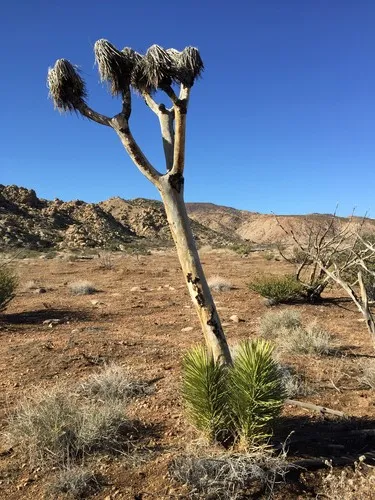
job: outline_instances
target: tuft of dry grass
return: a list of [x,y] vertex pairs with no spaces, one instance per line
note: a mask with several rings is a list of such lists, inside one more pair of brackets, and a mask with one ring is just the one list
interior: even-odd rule
[[213,291],[222,292],[231,290],[233,288],[231,283],[227,280],[219,275],[215,275],[208,279],[208,284],[209,288]]
[[132,398],[146,395],[151,393],[152,389],[149,384],[143,381],[132,380],[130,371],[124,367],[115,364],[111,364],[104,367],[101,371],[94,373],[81,383],[79,388],[79,392],[86,396],[106,402],[126,401]]
[[346,468],[337,472],[332,467],[327,475],[323,479],[321,489],[318,496],[324,498],[346,500],[372,499],[375,488],[375,468],[364,463],[364,457],[359,457],[359,459],[354,465],[354,467]]
[[359,381],[369,388],[374,390],[375,388],[375,360],[369,360],[365,362],[367,363],[361,366],[361,371],[362,373]]
[[49,390],[40,389],[35,391],[20,403],[14,414],[10,417],[7,438],[11,446],[18,445],[19,449],[28,456],[30,463],[44,465],[48,463],[63,464],[68,464],[80,457],[93,452],[113,452],[127,449],[129,442],[126,435],[131,423],[125,418],[123,404],[106,401],[104,405],[94,401],[80,401],[77,395],[66,388],[56,387]]
[[242,498],[249,488],[256,489],[260,492],[266,488],[270,499],[276,480],[280,481],[286,473],[288,466],[284,453],[276,457],[267,446],[255,448],[245,454],[216,454],[206,457],[194,455],[186,455],[175,458],[169,466],[169,473],[173,479],[188,486],[190,491],[190,498],[216,498],[232,500]]
[[273,340],[279,336],[279,332],[283,331],[286,329],[289,331],[302,327],[301,317],[298,311],[291,309],[292,310],[286,309],[281,311],[275,312],[268,312],[261,318],[258,329],[259,333],[263,338]]
[[277,341],[277,347],[279,351],[291,353],[311,355],[326,355],[330,353],[332,349],[332,335],[314,322],[306,327],[295,328],[291,330],[285,329],[280,331]]
[[73,282],[69,284],[69,288],[71,292],[72,293],[76,295],[88,295],[93,294],[97,292],[97,290],[94,285],[90,282],[82,280],[83,281],[79,281]]
[[77,499],[81,499],[97,493],[100,491],[102,484],[102,478],[86,468],[82,467],[74,466],[73,467],[69,467],[60,471],[50,488],[49,488],[52,495],[56,498],[56,495],[62,494],[67,496],[68,498]]

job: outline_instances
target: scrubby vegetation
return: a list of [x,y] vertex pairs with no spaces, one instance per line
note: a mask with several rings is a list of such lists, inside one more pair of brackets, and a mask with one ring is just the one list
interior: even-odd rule
[[82,280],[84,281],[79,281],[73,282],[69,284],[69,288],[71,292],[72,293],[76,295],[90,295],[96,293],[97,291],[96,287],[90,282],[86,281]]
[[232,289],[232,285],[229,280],[226,279],[218,275],[215,275],[208,279],[208,284],[211,290],[214,291],[221,292],[228,291]]
[[273,305],[280,303],[284,303],[293,302],[299,299],[303,296],[303,287],[293,275],[275,276],[268,275],[263,275],[252,281],[249,285],[250,290],[255,291],[263,297],[270,300]]
[[6,265],[1,265],[0,268],[0,312],[4,310],[12,299],[14,298],[16,289],[18,284],[18,280],[13,271],[9,269]]

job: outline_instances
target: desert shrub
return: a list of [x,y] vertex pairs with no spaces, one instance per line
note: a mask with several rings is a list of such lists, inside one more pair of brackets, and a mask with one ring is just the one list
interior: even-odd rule
[[75,394],[58,388],[50,390],[39,390],[20,403],[9,424],[9,440],[19,445],[22,450],[28,454],[31,464],[50,462],[66,464],[78,457],[90,452],[102,450],[107,451],[112,451],[124,448],[123,430],[126,423],[123,413],[123,408],[117,404],[96,404],[92,402],[84,404],[80,404]]
[[284,329],[291,330],[298,328],[302,326],[301,319],[299,312],[295,310],[291,309],[292,310],[287,309],[275,312],[268,312],[261,318],[258,331],[261,336],[266,339],[274,339],[278,337],[280,331]]
[[232,286],[230,282],[224,278],[220,276],[216,275],[208,279],[208,285],[211,290],[219,292],[228,291],[232,289]]
[[260,276],[248,285],[251,290],[270,300],[275,304],[292,302],[301,298],[304,290],[302,284],[296,280],[296,278],[292,275],[276,276],[268,275]]
[[83,395],[103,401],[111,402],[128,400],[132,398],[152,393],[150,385],[143,381],[136,381],[131,378],[129,370],[119,365],[112,364],[106,366],[100,371],[94,373],[88,377],[85,381],[80,384],[79,391]]
[[188,352],[184,359],[183,368],[183,388],[182,392],[188,414],[193,424],[209,438],[224,443],[237,440],[243,448],[268,437],[271,430],[273,421],[280,411],[285,398],[285,394],[277,364],[272,357],[272,347],[268,342],[261,340],[241,343],[235,355],[233,367],[227,367],[218,364],[208,357],[204,348],[198,347]]
[[51,494],[54,495],[64,494],[67,498],[78,499],[85,498],[100,491],[103,480],[102,477],[83,467],[74,466],[64,469],[58,474],[49,489]]
[[285,329],[280,331],[277,342],[278,348],[281,351],[298,354],[319,355],[329,354],[332,348],[332,335],[314,322],[306,327],[295,328],[291,330]]
[[10,269],[7,266],[3,265],[0,268],[0,312],[4,310],[12,299],[13,299],[15,295],[15,291],[18,283],[18,281],[16,277]]
[[98,254],[99,268],[101,269],[108,270],[112,270],[114,267],[114,262],[112,253],[108,252],[102,252]]
[[288,398],[292,398],[298,396],[306,396],[312,393],[312,390],[307,381],[302,375],[297,373],[290,367],[283,365],[279,364],[278,366],[281,379],[283,385]]
[[366,363],[361,366],[361,376],[360,381],[366,386],[371,389],[375,389],[375,361],[373,360],[368,360]]
[[252,248],[250,244],[240,243],[238,244],[236,244],[232,245],[231,249],[239,255],[242,256],[247,256],[251,253],[252,249]]
[[189,498],[205,498],[234,500],[244,498],[244,494],[249,492],[249,488],[260,493],[266,488],[268,494],[267,498],[271,498],[273,488],[277,480],[281,480],[288,470],[288,464],[283,454],[276,456],[271,452],[270,448],[258,447],[250,452],[242,454],[236,454],[214,455],[206,457],[191,455],[176,457],[169,466],[169,473],[173,479],[188,486],[190,491]]
[[270,261],[274,259],[275,258],[274,253],[270,251],[267,251],[263,253],[263,256],[265,260]]
[[97,292],[97,290],[94,285],[90,282],[86,281],[76,281],[78,282],[73,282],[69,284],[69,288],[71,292],[72,293],[76,295],[89,295]]

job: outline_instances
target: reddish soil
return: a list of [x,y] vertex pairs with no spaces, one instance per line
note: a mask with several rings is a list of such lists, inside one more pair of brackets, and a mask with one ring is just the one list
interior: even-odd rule
[[[138,258],[131,256],[114,256],[112,270],[100,269],[98,259],[79,261],[28,259],[13,262],[21,281],[19,291],[0,321],[0,431],[6,431],[8,414],[12,412],[19,400],[36,386],[49,387],[61,382],[75,383],[108,362],[116,362],[132,368],[135,377],[154,381],[155,393],[132,403],[127,414],[147,425],[147,453],[138,461],[123,457],[95,459],[94,466],[104,474],[108,483],[94,498],[152,499],[187,498],[187,489],[173,482],[168,474],[168,465],[172,459],[190,448],[197,435],[185,418],[179,395],[181,358],[186,349],[202,340],[198,321],[189,299],[175,252],[168,251]],[[360,364],[374,357],[373,346],[360,315],[340,291],[330,292],[331,300],[315,306],[304,304],[274,308],[297,307],[306,321],[316,320],[337,337],[337,353],[330,356],[316,357],[297,355],[283,359],[305,376],[316,391],[302,399],[342,411],[352,418],[343,429],[363,427],[373,429],[375,418],[374,393],[360,385]],[[263,271],[281,273],[291,269],[288,264],[276,261],[266,261],[260,253],[243,258],[228,251],[204,252],[202,258],[207,276],[218,274],[231,281],[235,289],[214,294],[229,342],[232,346],[242,339],[256,337],[258,319],[268,310],[261,298],[247,288],[246,283]],[[0,451],[0,498],[11,500],[44,498],[52,472],[32,469],[17,448],[8,449],[4,446]],[[296,436],[306,436],[306,446],[301,441],[289,450],[294,459],[336,455],[330,449],[322,449],[319,435],[332,434],[344,424],[298,408],[287,406],[275,438],[281,441],[294,429]],[[278,498],[314,498],[317,476],[307,474],[299,485],[286,485],[279,488]],[[76,280],[89,280],[100,292],[89,296],[73,296],[66,285]],[[369,450],[346,441],[345,445],[337,444],[339,455],[360,454]],[[36,294],[31,290],[22,290],[30,279],[46,289],[46,293]],[[54,318],[63,319],[62,323],[50,328],[42,322]],[[243,320],[235,324],[228,318],[235,313]],[[192,331],[182,332],[183,327],[193,327]]]

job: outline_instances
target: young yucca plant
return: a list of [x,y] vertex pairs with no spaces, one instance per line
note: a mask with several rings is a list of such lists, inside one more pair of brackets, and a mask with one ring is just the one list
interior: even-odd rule
[[236,429],[240,439],[240,444],[245,447],[252,444],[257,443],[269,437],[273,421],[279,414],[283,405],[286,395],[277,364],[272,357],[273,347],[267,341],[259,340],[245,341],[238,348],[233,367],[229,372],[228,389],[230,406]]
[[245,448],[258,443],[269,436],[273,420],[279,414],[286,397],[286,392],[278,365],[272,358],[273,347],[265,340],[256,340],[251,342],[247,341],[240,344],[232,367],[219,365],[209,358],[203,347],[197,347],[188,352],[184,359],[183,368],[183,396],[188,415],[195,427],[200,430],[210,439],[220,442],[226,446],[236,440]]
[[227,377],[227,372],[228,368],[214,361],[207,353],[203,346],[197,346],[190,350],[185,356],[183,362],[183,378],[182,393],[188,415],[194,426],[205,434],[208,439],[223,442],[227,439],[230,434],[230,423],[229,419],[230,413],[228,406]]

